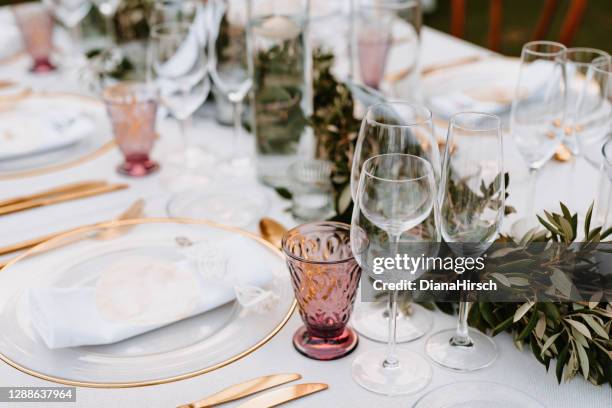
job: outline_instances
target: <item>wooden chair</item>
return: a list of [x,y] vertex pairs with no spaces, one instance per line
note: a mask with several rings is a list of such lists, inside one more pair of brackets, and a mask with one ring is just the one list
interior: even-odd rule
[[[580,26],[585,10],[587,6],[588,0],[571,0],[570,4],[563,21],[559,36],[559,41],[568,46],[571,44]],[[501,44],[501,38],[503,7],[503,0],[490,0],[489,15],[489,22],[487,40],[487,46],[494,51],[499,51]],[[543,39],[549,32],[554,16],[559,8],[559,0],[544,0],[544,4],[535,30],[532,39],[537,40]],[[460,38],[464,38],[465,30],[466,12],[467,0],[451,0],[451,34]]]

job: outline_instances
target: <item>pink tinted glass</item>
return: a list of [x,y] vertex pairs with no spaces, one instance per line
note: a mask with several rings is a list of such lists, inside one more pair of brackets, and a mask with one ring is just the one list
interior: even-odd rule
[[50,62],[50,56],[52,49],[53,19],[48,9],[40,4],[33,3],[14,6],[13,10],[15,18],[22,35],[23,40],[26,50],[33,60],[32,72],[39,73],[55,70],[55,66]]
[[361,270],[351,253],[350,244],[350,226],[342,223],[324,222],[314,222],[297,227],[287,232],[283,238],[282,246],[285,254],[301,316],[305,325],[294,334],[293,343],[297,350],[308,357],[319,360],[330,360],[342,357],[348,354],[356,347],[358,340],[357,334],[347,326],[351,313],[359,281]]

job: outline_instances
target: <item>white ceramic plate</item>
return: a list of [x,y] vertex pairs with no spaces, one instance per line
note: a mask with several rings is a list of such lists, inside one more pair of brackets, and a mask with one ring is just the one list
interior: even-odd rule
[[[42,170],[77,163],[108,149],[113,142],[112,130],[103,103],[93,98],[75,94],[55,93],[32,93],[26,97],[20,99],[13,104],[5,103],[0,111],[0,119],[4,124],[22,121],[27,124],[17,136],[3,133],[0,137],[0,148],[4,142],[10,149],[10,154],[3,154],[0,158],[0,179],[18,175],[23,172]],[[64,120],[60,117],[56,122],[58,135],[65,135],[65,139],[43,137],[46,135],[38,135],[36,129],[41,128],[35,122],[27,119],[38,116],[54,117],[54,110],[62,113]],[[11,137],[23,138],[31,136],[31,140],[14,142]],[[74,118],[82,118],[76,124],[79,129],[72,125]]]
[[468,381],[454,383],[439,387],[433,390],[421,398],[414,404],[413,408],[545,408],[542,404],[521,391],[498,383],[490,382],[485,382]]
[[[201,221],[191,220],[149,219],[128,221],[121,225],[135,225],[119,236],[109,240],[94,239],[91,235],[100,230],[95,227],[50,241],[27,253],[0,272],[0,356],[5,362],[26,373],[56,382],[82,386],[103,387],[132,387],[170,382],[205,373],[228,364],[258,349],[277,333],[290,317],[294,307],[293,293],[288,272],[280,253],[264,241],[246,232]],[[234,260],[241,258],[253,262],[253,267],[268,268],[276,276],[264,289],[273,291],[279,299],[264,311],[244,308],[234,301],[209,311],[113,344],[50,349],[44,343],[33,326],[28,293],[30,288],[70,288],[95,286],[106,263],[130,255],[157,257],[171,262],[182,253],[180,244],[185,238],[192,242],[231,242],[235,253],[228,263],[228,273],[249,274],[252,268],[236,268]],[[41,253],[43,246],[72,241],[75,236],[87,238]]]

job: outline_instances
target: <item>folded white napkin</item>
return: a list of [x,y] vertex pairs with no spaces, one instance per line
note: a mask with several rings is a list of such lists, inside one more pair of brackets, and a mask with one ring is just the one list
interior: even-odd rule
[[174,262],[137,255],[130,255],[109,264],[102,270],[94,286],[70,288],[36,288],[29,291],[29,305],[32,324],[47,346],[52,349],[75,346],[108,344],[120,341],[213,309],[235,299],[237,295],[250,303],[261,303],[258,307],[269,307],[275,296],[261,289],[271,282],[274,276],[264,262],[259,261],[247,249],[243,256],[231,251],[235,246],[225,243],[224,245],[198,244],[186,249],[183,260]]
[[93,121],[79,112],[72,110],[60,108],[55,109],[51,108],[47,111],[41,112],[26,108],[22,109],[18,108],[2,115],[0,119],[0,161],[8,160],[58,149],[72,145],[87,137],[94,129]]
[[[493,114],[503,114],[509,111],[515,96],[518,78],[518,72],[512,72],[516,75],[506,75],[512,71],[508,70],[493,81],[490,78],[479,84],[478,78],[465,78],[461,76],[456,78],[457,86],[452,85],[449,81],[449,88],[458,88],[458,90],[431,96],[428,101],[432,111],[441,116],[447,118],[458,112],[472,111]],[[546,84],[547,79],[551,77],[556,68],[555,64],[548,61],[537,61],[523,68],[525,71],[521,76],[520,92],[523,97],[531,97],[543,91]]]

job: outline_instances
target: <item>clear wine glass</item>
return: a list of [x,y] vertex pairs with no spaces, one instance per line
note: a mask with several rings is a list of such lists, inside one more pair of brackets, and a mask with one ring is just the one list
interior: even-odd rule
[[529,187],[523,219],[517,221],[517,226],[524,227],[531,227],[537,224],[534,216],[535,192],[538,171],[553,155],[563,139],[566,103],[566,79],[564,63],[566,48],[563,44],[547,41],[533,41],[524,45],[522,51],[520,72],[511,112],[511,131],[513,139],[520,153],[527,163],[529,170]]
[[165,23],[177,22],[190,23],[194,22],[200,8],[200,3],[196,0],[160,0],[153,2],[148,19],[149,25],[153,26]]
[[151,28],[150,72],[159,89],[161,104],[177,119],[184,146],[183,152],[174,161],[191,170],[196,169],[209,162],[209,156],[201,148],[191,143],[187,133],[187,125],[193,113],[200,107],[207,97],[211,88],[208,73],[208,62],[204,46],[194,24],[181,22],[170,22],[157,25]]
[[219,20],[214,22],[219,29],[211,32],[212,36],[210,43],[211,76],[216,87],[233,104],[233,151],[229,151],[229,163],[235,168],[244,168],[252,163],[246,146],[253,143],[252,139],[247,139],[242,131],[242,122],[243,102],[252,86],[252,79],[249,73],[248,64],[247,37],[250,0],[212,0],[210,7],[214,8],[213,15]]
[[566,112],[566,121],[564,129],[564,136],[563,143],[571,150],[574,155],[580,155],[575,133],[575,122],[577,121],[578,107],[582,90],[583,90],[591,63],[599,58],[610,58],[609,54],[604,51],[591,48],[576,47],[572,48],[568,48],[565,53],[565,63],[567,83]]
[[[372,157],[365,161],[361,174],[352,216],[351,233],[351,245],[355,258],[365,273],[371,278],[394,282],[401,280],[415,280],[426,271],[417,271],[413,274],[396,270],[388,270],[380,276],[374,267],[377,258],[394,258],[398,256],[437,256],[440,239],[437,226],[428,224],[427,220],[437,211],[436,183],[432,166],[426,159],[406,154],[392,153]],[[390,290],[389,298],[390,317],[388,321],[388,339],[387,348],[373,349],[357,356],[353,362],[352,373],[354,380],[363,387],[374,392],[387,395],[413,394],[428,386],[432,371],[428,362],[416,353],[396,347],[397,290]]]
[[[392,153],[412,154],[426,159],[432,165],[435,179],[439,181],[440,169],[440,161],[438,143],[434,135],[431,112],[424,106],[397,101],[370,106],[363,120],[353,157],[351,177],[351,191],[354,203],[356,202],[359,179],[363,163],[369,158],[379,154]],[[388,342],[388,334],[385,328],[391,311],[374,302],[364,302],[356,305],[353,315],[353,327],[362,335],[376,341]],[[431,330],[433,319],[430,312],[418,305],[412,304],[409,315],[401,311],[397,317],[397,342],[401,343],[415,340],[423,336]],[[434,220],[432,214],[427,222],[433,226]]]
[[71,38],[72,54],[72,59],[76,61],[82,60],[83,56],[81,50],[81,40],[80,23],[89,12],[91,8],[91,2],[88,0],[42,0],[52,11],[54,15],[68,30]]
[[601,153],[603,145],[607,140],[612,129],[612,60],[610,56],[602,56],[593,60],[589,65],[583,87],[576,108],[573,125],[574,130],[581,154],[594,168],[599,169],[601,162]]
[[[505,192],[503,162],[501,122],[497,116],[481,113],[465,112],[453,115],[450,121],[442,167],[439,198],[440,202],[440,230],[444,240],[455,255],[465,257],[476,257],[481,255],[495,240],[501,227],[504,211]],[[468,327],[467,322],[470,304],[461,300],[459,310],[459,323],[456,329],[447,329],[431,335],[426,342],[426,353],[437,364],[456,371],[472,371],[491,365],[497,356],[497,348],[493,340],[487,335]],[[485,194],[481,188],[482,184],[493,187]]]

